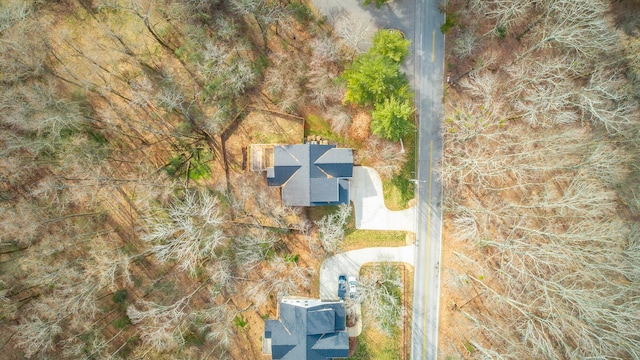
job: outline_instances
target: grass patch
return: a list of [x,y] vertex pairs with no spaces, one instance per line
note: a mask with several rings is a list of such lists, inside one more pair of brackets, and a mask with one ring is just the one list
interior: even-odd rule
[[407,203],[404,199],[401,189],[394,184],[391,179],[384,179],[383,182],[383,191],[384,199],[386,207],[390,210],[402,210],[406,208]]
[[176,286],[175,282],[167,280],[157,282],[146,287],[145,291],[145,295],[148,294],[153,293],[156,299],[156,302],[162,305],[168,305],[174,303],[178,299],[181,294],[180,290]]
[[415,178],[416,149],[415,144],[415,137],[411,134],[403,139],[404,146],[406,153],[406,160],[398,174],[383,184],[383,193],[385,198],[385,202],[388,208],[392,210],[407,209],[408,202],[415,197],[415,185],[409,180]]
[[290,3],[288,7],[292,14],[295,19],[301,24],[305,25],[309,23],[309,22],[313,20],[313,13],[307,5],[303,3]]
[[326,206],[316,206],[307,208],[307,217],[311,222],[315,222],[320,220],[325,216],[336,212],[338,209],[338,205],[328,205]]
[[263,144],[280,144],[297,143],[301,141],[298,139],[292,141],[291,136],[286,133],[280,133],[280,134],[269,132],[261,131],[257,131],[252,134],[252,138],[254,143]]
[[442,34],[445,34],[449,32],[453,27],[457,26],[458,22],[458,17],[456,13],[454,12],[449,12],[451,13],[447,13],[446,19],[444,24],[441,25],[440,30]]
[[305,118],[304,133],[305,138],[310,135],[320,135],[323,139],[327,139],[331,141],[331,142],[348,145],[350,147],[354,148],[358,148],[362,147],[362,145],[354,141],[340,136],[332,132],[330,124],[324,119],[322,117],[311,114]]
[[131,322],[128,316],[126,315],[124,315],[124,316],[115,320],[114,319],[113,326],[117,329],[122,329],[131,324]]
[[254,71],[255,71],[259,78],[263,75],[265,69],[267,69],[269,65],[269,61],[267,56],[263,54],[260,54],[256,60],[252,63]]
[[475,347],[469,342],[468,341],[464,343],[465,350],[470,354],[473,354],[474,350],[475,352]]
[[379,247],[402,246],[406,245],[406,233],[402,231],[390,231],[368,230],[360,230],[355,228],[355,211],[351,205],[352,211],[347,221],[345,232],[345,237],[339,247],[339,251],[346,251],[369,247]]
[[234,323],[236,327],[238,327],[244,329],[247,327],[248,323],[247,319],[246,319],[241,315],[237,315],[233,320]]
[[195,147],[197,148],[190,149],[185,153],[179,155],[169,160],[169,162],[166,166],[165,169],[168,175],[178,177],[185,175],[192,180],[197,180],[209,178],[211,174],[211,169],[208,163],[213,160],[213,154],[208,147]]
[[119,289],[113,294],[112,298],[114,302],[115,303],[120,304],[124,303],[128,295],[128,293],[126,289]]
[[404,246],[406,243],[406,233],[402,231],[389,231],[367,230],[357,230],[353,229],[351,230],[347,230],[347,234],[340,246],[340,251],[346,251],[369,247],[383,247]]
[[205,342],[206,332],[200,332],[189,330],[183,336],[185,343],[185,348],[187,348],[191,346],[201,347]]
[[304,130],[305,132],[305,136],[313,134],[316,135],[330,135],[332,134],[331,130],[330,125],[327,121],[320,117],[315,115],[308,115],[305,119],[305,126]]
[[376,331],[371,327],[365,327],[362,333],[357,339],[357,345],[355,353],[348,359],[361,360],[367,360],[371,359],[382,360],[396,360],[401,359],[402,333],[400,328],[395,328],[391,336],[388,337]]

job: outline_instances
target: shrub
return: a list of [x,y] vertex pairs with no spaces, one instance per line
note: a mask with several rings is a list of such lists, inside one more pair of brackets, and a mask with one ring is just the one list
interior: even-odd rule
[[389,0],[364,0],[363,3],[363,5],[367,6],[371,4],[373,2],[378,10],[379,9]]
[[114,294],[112,298],[115,303],[119,304],[124,303],[128,295],[128,293],[126,289],[118,289]]

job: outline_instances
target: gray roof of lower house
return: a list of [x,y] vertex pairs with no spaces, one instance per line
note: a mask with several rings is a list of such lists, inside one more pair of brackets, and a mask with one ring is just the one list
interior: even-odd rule
[[285,301],[280,302],[280,320],[266,320],[264,338],[271,338],[272,360],[324,360],[335,358],[347,357],[349,348],[348,335],[346,331],[346,314],[343,304],[339,302],[323,302],[307,299],[308,300]]
[[352,149],[344,148],[337,148],[333,145],[311,144],[298,144],[294,145],[279,145],[274,147],[274,167],[267,169],[267,181],[269,186],[281,186],[283,203],[292,206],[308,206],[349,203],[348,190],[348,180],[353,174],[353,154]]

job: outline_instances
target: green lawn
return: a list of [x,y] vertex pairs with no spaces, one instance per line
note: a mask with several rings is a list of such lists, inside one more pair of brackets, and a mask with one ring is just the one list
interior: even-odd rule
[[[367,326],[367,313],[363,311],[364,328],[362,333],[357,338],[356,350],[353,356],[348,358],[351,359],[402,360],[403,332],[402,326],[397,326],[392,328],[392,332],[391,336],[387,336],[374,329],[372,326]],[[408,310],[403,326],[406,326],[406,341],[409,342],[411,337],[410,321],[411,315],[411,296],[406,297],[407,302],[403,306]],[[413,271],[408,270],[404,272],[405,280],[405,286],[404,291],[410,294],[413,292]],[[410,358],[410,350],[405,355],[407,360]]]
[[401,359],[402,334],[400,328],[395,328],[392,336],[388,337],[380,333],[369,326],[366,325],[361,335],[357,337],[357,341],[356,350],[353,356],[349,357],[349,359],[358,360],[397,360]]
[[340,247],[341,251],[353,250],[368,247],[377,247],[400,246],[406,245],[406,233],[401,231],[388,231],[366,230],[347,230],[347,234]]
[[403,139],[404,146],[406,153],[406,161],[399,173],[388,181],[385,181],[383,185],[383,191],[385,198],[385,202],[389,209],[394,210],[405,209],[409,201],[415,197],[414,184],[410,182],[410,179],[415,178],[415,150],[415,138],[414,134],[410,134]]
[[306,139],[307,135],[320,135],[323,139],[327,139],[332,142],[341,144],[356,149],[361,148],[362,144],[353,140],[345,138],[339,135],[332,132],[330,124],[326,120],[319,116],[313,115],[308,115],[305,119],[304,134]]
[[329,205],[327,206],[315,206],[307,208],[307,216],[310,221],[313,222],[319,221],[323,217],[327,215],[331,214],[337,211],[338,206],[334,205]]
[[384,179],[383,182],[383,193],[386,207],[390,210],[401,210],[406,209],[407,201],[403,200],[403,194],[400,188],[394,184],[391,179]]

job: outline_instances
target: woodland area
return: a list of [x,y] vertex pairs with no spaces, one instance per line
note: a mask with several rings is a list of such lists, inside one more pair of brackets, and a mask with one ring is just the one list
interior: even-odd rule
[[[292,121],[305,120],[334,142],[356,149],[357,163],[376,167],[387,180],[402,172],[405,161],[398,144],[371,135],[369,109],[343,105],[345,86],[339,74],[358,55],[348,43],[359,41],[349,29],[332,29],[303,2],[288,0],[4,0],[0,4],[0,346],[4,359],[43,358],[85,359],[150,358],[259,359],[263,318],[274,317],[278,297],[285,295],[318,296],[315,275],[323,258],[335,252],[345,232],[328,226],[339,219],[341,227],[349,216],[349,208],[316,220],[299,208],[282,207],[277,191],[267,188],[263,176],[246,170],[240,147],[267,140],[262,132],[235,131],[254,108],[266,119],[274,114]],[[232,152],[228,143],[235,135],[240,145]],[[283,137],[294,130],[274,127]],[[261,126],[265,133],[274,122],[266,121]],[[319,228],[334,235],[318,237]]]
[[451,0],[446,7],[448,19],[441,29],[447,33],[447,72],[450,82],[445,89],[444,162],[441,171],[445,192],[445,224],[440,350],[443,359],[640,359],[640,144],[640,1],[563,0],[503,1]]

